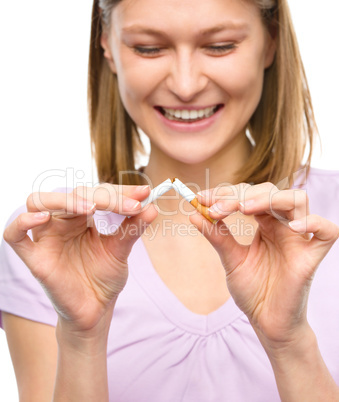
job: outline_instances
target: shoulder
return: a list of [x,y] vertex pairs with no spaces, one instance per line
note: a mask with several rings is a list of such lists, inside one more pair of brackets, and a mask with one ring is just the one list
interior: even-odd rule
[[[13,211],[9,217],[5,225],[6,228],[10,223],[11,223],[21,214],[27,212],[27,208],[25,204],[22,204],[14,210]],[[58,188],[56,188],[50,192],[54,193],[69,193],[73,191],[73,189],[71,188],[67,188],[62,187]]]
[[311,168],[308,175],[302,184],[302,186],[307,193],[310,204],[310,212],[316,214],[320,215],[338,224],[339,224],[339,171],[335,170],[326,170],[314,168]]
[[311,168],[308,176],[310,180],[313,179],[327,180],[332,182],[336,182],[337,185],[339,185],[339,170],[328,170],[316,168]]

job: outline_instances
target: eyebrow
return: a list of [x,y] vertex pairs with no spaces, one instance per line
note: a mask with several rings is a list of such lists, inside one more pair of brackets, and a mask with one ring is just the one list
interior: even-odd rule
[[[233,21],[226,24],[221,24],[199,31],[199,36],[205,36],[224,31],[245,30],[249,28],[248,24],[236,22]],[[147,34],[155,36],[163,37],[168,35],[163,31],[140,25],[132,25],[125,27],[122,29],[124,33],[134,33]]]
[[198,33],[202,36],[204,36],[216,33],[223,31],[236,30],[246,30],[249,28],[248,24],[244,23],[240,23],[230,22],[227,24],[221,24],[201,31]]

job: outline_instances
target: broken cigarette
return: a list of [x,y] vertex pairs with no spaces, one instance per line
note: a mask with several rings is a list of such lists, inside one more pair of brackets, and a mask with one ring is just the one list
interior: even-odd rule
[[162,195],[164,194],[173,188],[172,180],[168,179],[167,179],[153,189],[148,197],[144,200],[141,203],[142,208],[150,203],[154,201]]
[[175,178],[173,179],[168,179],[163,182],[153,189],[148,197],[144,200],[141,203],[142,208],[154,201],[161,196],[170,190],[174,189],[186,200],[195,208],[207,219],[215,225],[218,221],[210,217],[208,212],[208,208],[199,203],[197,199],[195,194],[183,183],[179,179]]
[[173,188],[185,199],[195,208],[207,219],[211,222],[211,223],[216,224],[218,221],[210,217],[208,212],[208,208],[205,206],[199,203],[197,199],[195,194],[183,183],[179,180],[179,179],[176,178],[172,179]]

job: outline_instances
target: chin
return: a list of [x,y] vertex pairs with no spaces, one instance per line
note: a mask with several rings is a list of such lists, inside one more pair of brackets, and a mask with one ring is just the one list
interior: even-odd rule
[[174,159],[179,163],[188,165],[192,166],[193,165],[198,165],[202,164],[207,163],[210,161],[213,156],[213,153],[206,152],[206,149],[199,151],[194,150],[190,150],[185,152],[181,151],[182,152],[179,151],[174,154],[169,155],[170,157]]

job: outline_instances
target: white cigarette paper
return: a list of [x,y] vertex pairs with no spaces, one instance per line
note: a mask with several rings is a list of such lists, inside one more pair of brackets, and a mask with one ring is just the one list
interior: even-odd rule
[[173,184],[171,180],[167,179],[152,190],[150,194],[146,199],[141,202],[141,206],[143,207],[154,201],[161,196],[173,188]]
[[180,179],[175,178],[175,179],[173,182],[173,187],[183,198],[189,202],[191,202],[196,196],[186,185],[179,180]]

